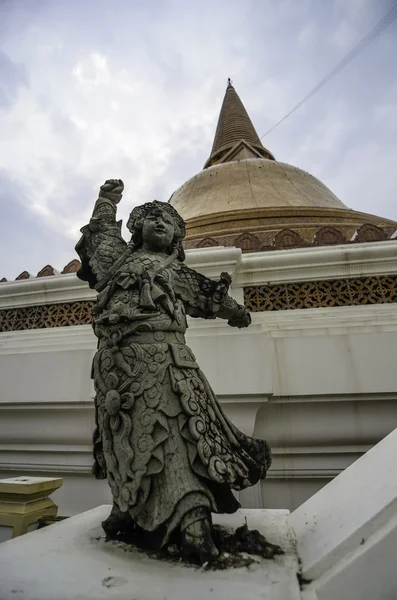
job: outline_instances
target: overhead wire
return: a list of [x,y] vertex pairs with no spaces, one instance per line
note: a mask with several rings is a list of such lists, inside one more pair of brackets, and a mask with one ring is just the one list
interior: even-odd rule
[[397,17],[397,3],[358,43],[315,87],[299,102],[281,119],[259,138],[261,139],[265,137],[303,105],[306,102],[316,93],[321,89],[336,75],[343,69],[359,54],[383,32]]

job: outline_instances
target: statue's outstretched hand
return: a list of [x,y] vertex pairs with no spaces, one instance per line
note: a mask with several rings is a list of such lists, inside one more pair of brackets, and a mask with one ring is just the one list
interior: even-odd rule
[[240,306],[238,311],[228,322],[229,325],[235,327],[240,328],[244,328],[248,327],[251,323],[251,316],[249,312],[242,306]]
[[117,204],[120,202],[124,188],[124,182],[120,179],[110,179],[105,181],[105,182],[100,188],[99,197],[105,198],[110,200]]

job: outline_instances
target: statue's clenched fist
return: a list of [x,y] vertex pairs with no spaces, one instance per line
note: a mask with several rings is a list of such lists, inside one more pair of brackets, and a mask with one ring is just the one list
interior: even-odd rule
[[251,323],[251,316],[249,312],[242,306],[241,305],[239,309],[237,312],[233,317],[233,318],[228,321],[228,324],[234,327],[240,328],[244,328],[248,327]]
[[113,201],[117,204],[121,199],[124,188],[124,182],[120,179],[110,179],[105,181],[105,182],[100,188],[99,197],[106,198]]

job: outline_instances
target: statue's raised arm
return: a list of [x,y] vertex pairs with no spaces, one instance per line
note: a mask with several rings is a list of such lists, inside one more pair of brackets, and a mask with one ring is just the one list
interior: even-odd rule
[[95,204],[92,216],[92,219],[99,219],[110,222],[114,222],[116,217],[117,205],[121,200],[124,187],[123,181],[120,179],[108,179],[100,188],[98,198]]
[[122,180],[118,179],[108,179],[100,188],[99,194],[95,204],[90,222],[81,229],[82,236],[76,246],[76,252],[80,255],[81,267],[77,274],[79,278],[89,283],[90,287],[98,289],[98,286],[102,286],[113,266],[125,250],[127,245],[121,234],[121,221],[116,222],[117,205],[121,200],[124,187]]

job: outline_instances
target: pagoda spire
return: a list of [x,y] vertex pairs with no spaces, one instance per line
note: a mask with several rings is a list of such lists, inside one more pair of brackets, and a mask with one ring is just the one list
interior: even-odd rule
[[226,158],[230,153],[232,149],[242,144],[252,150],[252,157],[260,157],[274,160],[274,156],[263,146],[251,120],[240,98],[235,90],[230,78],[229,78],[224,99],[221,108],[219,116],[214,140],[210,156],[204,167],[205,168],[221,162],[226,162],[240,158],[233,156]]

